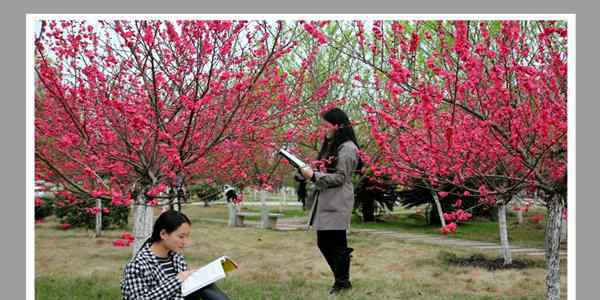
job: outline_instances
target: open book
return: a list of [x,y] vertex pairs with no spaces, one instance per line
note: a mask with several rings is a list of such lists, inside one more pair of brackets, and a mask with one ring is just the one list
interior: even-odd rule
[[295,167],[300,169],[301,168],[305,167],[307,164],[289,152],[285,149],[282,148],[277,152],[285,158]]
[[227,273],[237,269],[237,264],[226,256],[222,256],[192,273],[182,284],[182,294],[184,297],[200,289],[225,277]]

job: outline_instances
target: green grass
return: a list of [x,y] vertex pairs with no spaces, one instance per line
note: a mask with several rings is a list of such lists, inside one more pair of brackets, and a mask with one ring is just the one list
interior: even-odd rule
[[74,299],[100,299],[113,300],[122,298],[119,283],[119,281],[113,280],[106,278],[68,278],[60,276],[45,276],[36,278],[35,285],[35,299],[57,300]]
[[[508,296],[501,297],[490,295],[475,295],[459,291],[446,295],[439,295],[428,293],[433,286],[426,284],[409,283],[400,281],[391,283],[387,280],[375,280],[355,281],[353,290],[343,295],[337,296],[328,296],[326,292],[329,286],[326,282],[321,282],[304,278],[294,278],[287,282],[275,281],[259,281],[260,278],[249,281],[244,281],[233,278],[227,278],[217,283],[218,287],[226,293],[232,299],[255,300],[275,299],[288,300],[321,299],[349,299],[353,300],[382,299],[429,299],[433,300],[450,299],[480,300],[497,299],[544,299],[540,296]],[[120,287],[118,281],[105,278],[92,277],[86,278],[71,278],[63,276],[44,276],[36,278],[35,290],[37,299],[52,300],[84,299],[88,300],[97,299],[121,299]]]
[[[204,219],[221,219],[226,220],[228,216],[227,206],[214,204],[209,207],[195,206],[189,206],[184,208],[184,213],[191,217],[192,222],[201,221]],[[283,214],[282,218],[301,217],[307,216],[308,212],[303,211],[301,207],[295,206],[284,206],[282,211],[279,211],[279,206],[274,206],[276,207],[268,206],[269,213],[274,213]],[[240,211],[246,212],[261,213],[261,206],[243,206]],[[260,220],[260,216],[249,216],[244,219],[252,221],[256,221]]]
[[[378,229],[419,234],[441,235],[438,225],[429,225],[423,216],[416,214],[410,210],[397,209],[394,213],[383,215],[384,223],[363,223],[357,214],[352,216],[352,228]],[[517,224],[516,214],[512,212],[507,213],[509,241],[517,245],[540,248],[544,248],[544,236],[545,220],[538,224],[531,222],[528,218],[539,213],[545,214],[544,210],[537,210],[526,213],[523,224]],[[452,238],[499,243],[499,231],[497,222],[483,218],[475,218],[467,223],[459,225],[456,233],[448,235]],[[227,208],[223,205],[211,205],[210,207],[192,206],[186,207],[184,211],[192,216],[192,222],[198,222],[206,218],[227,220]],[[279,207],[269,207],[269,213],[282,213],[284,218],[299,217],[307,217],[309,212],[295,206],[284,206],[283,212],[279,212]],[[243,206],[242,211],[259,213],[262,208],[257,206]],[[249,216],[245,220],[254,221],[259,221],[261,216]]]
[[[410,213],[401,213],[399,214],[388,214],[383,217],[384,223],[363,223],[358,216],[354,215],[352,219],[352,228],[358,228],[379,229],[414,233],[419,234],[441,235],[439,229],[439,225],[429,225],[423,216]],[[509,242],[529,247],[544,247],[544,230],[545,222],[534,223],[525,218],[523,224],[517,224],[517,220],[515,214],[509,213],[507,215]],[[450,235],[451,237],[461,239],[492,242],[500,242],[499,237],[499,230],[497,222],[482,218],[475,218],[467,223],[459,225],[456,233]]]
[[[383,217],[384,223],[363,223],[357,215],[352,216],[352,228],[358,228],[377,229],[406,232],[418,234],[441,235],[438,225],[428,225],[424,217],[413,213],[413,210],[398,209],[392,214],[388,214]],[[516,214],[512,212],[507,212],[509,242],[526,247],[544,248],[544,237],[545,219],[538,224],[530,222],[527,218],[540,213],[545,215],[545,209],[531,209],[526,215],[523,224],[517,224]],[[482,218],[475,218],[467,223],[459,225],[456,233],[450,235],[452,238],[499,243],[499,231],[497,222]],[[306,217],[309,213],[296,206],[284,206],[283,211],[279,212],[279,206],[269,206],[269,213],[282,213],[284,218],[297,217]],[[227,219],[227,211],[225,206],[212,205],[210,210],[199,212],[202,216],[198,221],[202,218],[212,218]],[[244,206],[241,210],[249,212],[260,212],[261,208],[257,206]],[[269,194],[269,201],[282,198],[280,194]],[[254,221],[259,221],[261,216],[249,216],[245,220]],[[248,193],[244,196],[249,200],[253,199],[253,193]],[[297,200],[292,196],[287,199],[289,203]]]
[[[279,208],[270,207],[269,209],[269,213],[274,213],[283,214],[283,218],[299,217],[303,217],[307,215],[309,213],[307,212],[302,210],[301,207],[286,207],[281,211],[279,211]],[[243,211],[259,213],[261,212],[261,208],[259,207],[245,207],[244,206]],[[249,220],[259,220],[261,216],[251,216],[246,218]]]
[[[275,201],[279,202],[284,200],[283,195],[280,193],[267,193],[267,201],[271,202]],[[254,195],[255,194],[246,192],[245,194],[244,192],[244,201],[251,202],[260,202],[260,193],[257,193],[256,198],[255,200]],[[288,203],[293,202],[297,202],[298,200],[297,196],[294,194],[287,194],[285,201]]]

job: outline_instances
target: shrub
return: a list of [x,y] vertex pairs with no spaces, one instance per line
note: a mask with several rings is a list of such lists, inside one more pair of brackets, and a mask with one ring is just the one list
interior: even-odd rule
[[60,221],[60,223],[69,224],[73,227],[81,227],[91,229],[95,228],[96,222],[96,214],[102,213],[102,229],[117,228],[122,228],[127,225],[129,213],[129,207],[122,205],[113,205],[110,200],[102,200],[102,208],[100,211],[96,206],[96,198],[77,198],[70,194],[63,193],[58,195],[54,202],[54,213]]
[[48,196],[44,196],[46,197],[36,197],[35,200],[35,220],[42,220],[47,217],[53,214],[53,211],[52,198]]
[[204,183],[200,184],[193,185],[188,187],[188,192],[196,195],[199,201],[211,202],[219,200],[221,196],[221,190],[217,186]]

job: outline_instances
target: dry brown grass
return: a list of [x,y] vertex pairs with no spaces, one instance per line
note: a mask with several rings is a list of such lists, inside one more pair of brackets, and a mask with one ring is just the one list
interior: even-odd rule
[[[492,271],[476,268],[449,267],[439,256],[440,246],[420,245],[373,236],[351,235],[349,243],[355,250],[351,270],[351,275],[355,288],[348,299],[370,299],[373,294],[379,299],[421,298],[426,299],[494,299],[507,297],[514,299],[542,299],[545,292],[544,278],[545,270],[540,268]],[[240,268],[222,283],[223,289],[235,295],[236,287],[249,286],[265,289],[280,287],[279,294],[293,293],[304,299],[321,299],[332,278],[328,267],[316,246],[316,233],[303,231],[285,232],[261,230],[249,227],[239,228],[230,228],[220,224],[193,222],[191,238],[192,243],[184,252],[190,267],[198,267],[221,255],[228,255],[239,263]],[[131,248],[114,248],[111,242],[119,237],[121,231],[107,231],[102,238],[93,238],[91,231],[79,230],[59,230],[56,223],[51,220],[36,226],[35,277],[92,278],[119,282],[124,265],[130,257]],[[467,255],[472,253],[465,250],[451,250],[458,255]],[[562,291],[566,297],[566,273],[564,270]],[[279,299],[274,295],[248,299]],[[193,209],[187,212],[193,219],[198,219]],[[564,263],[561,269],[566,270]]]

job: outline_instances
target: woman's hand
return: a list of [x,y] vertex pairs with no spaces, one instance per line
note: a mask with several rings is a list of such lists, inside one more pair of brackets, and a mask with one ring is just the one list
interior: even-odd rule
[[300,169],[300,173],[306,178],[308,179],[312,178],[312,177],[314,173],[311,167],[307,166]]
[[183,282],[196,270],[187,270],[189,271],[184,271],[177,274],[177,278],[182,282]]

